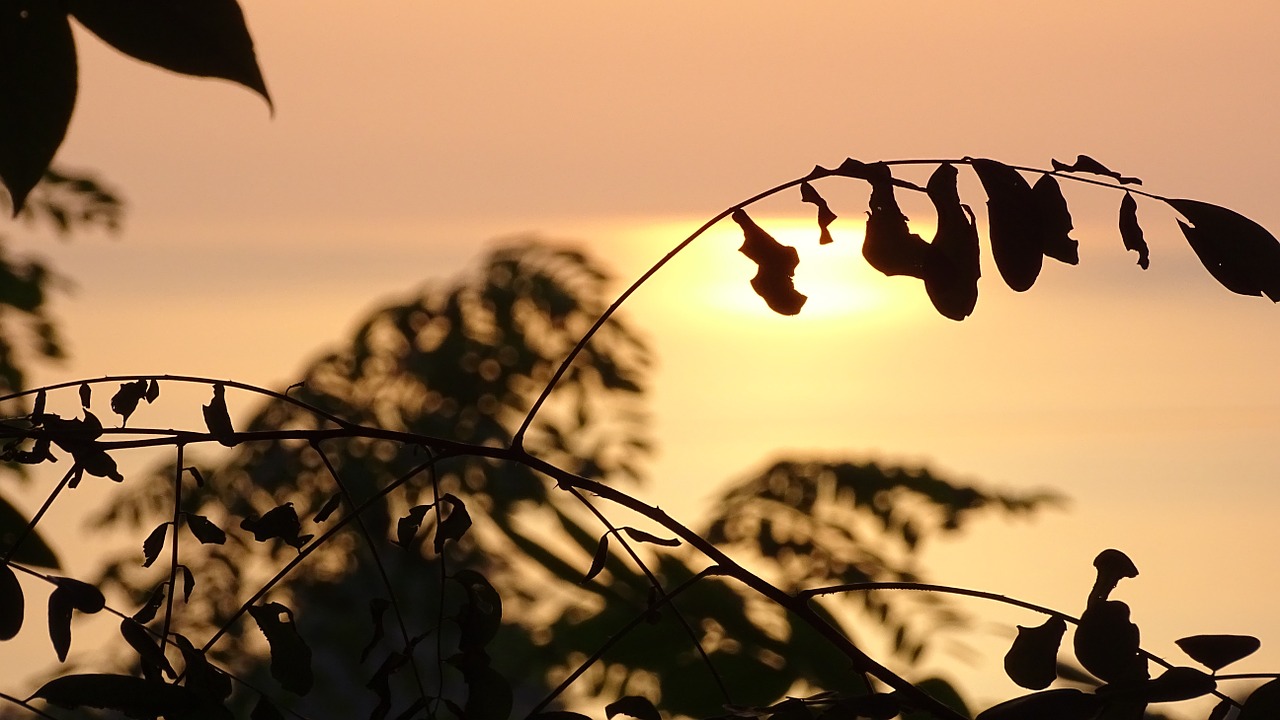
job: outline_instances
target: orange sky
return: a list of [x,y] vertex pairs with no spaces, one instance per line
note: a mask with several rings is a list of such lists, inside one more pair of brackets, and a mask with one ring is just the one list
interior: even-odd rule
[[[985,156],[1030,166],[1087,153],[1167,194],[1221,203],[1279,229],[1280,143],[1276,142],[1280,9],[1274,2],[1080,2],[1055,7],[1017,3],[710,2],[374,3],[245,1],[276,112],[240,87],[181,78],[123,59],[81,33],[81,95],[59,163],[101,171],[130,201],[122,237],[32,244],[75,281],[76,292],[58,305],[74,359],[42,380],[126,372],[184,372],[279,384],[325,343],[336,341],[375,299],[461,268],[494,237],[529,231],[579,240],[631,278],[709,215],[768,186],[842,159]],[[1094,553],[1109,545],[1131,553],[1144,575],[1123,590],[1153,650],[1173,654],[1172,639],[1199,632],[1254,632],[1265,641],[1256,669],[1280,668],[1280,627],[1265,604],[1277,586],[1260,557],[1280,536],[1273,519],[1280,387],[1274,382],[1280,308],[1218,288],[1188,252],[1170,213],[1152,204],[1139,207],[1153,252],[1151,271],[1139,272],[1113,229],[1117,195],[1069,190],[1082,247],[1080,268],[1051,267],[1031,292],[1015,296],[987,267],[976,314],[960,325],[936,316],[916,281],[875,277],[850,253],[825,261],[805,235],[786,235],[808,262],[845,264],[853,274],[848,295],[819,296],[794,320],[751,311],[750,274],[732,232],[706,238],[636,297],[630,310],[657,347],[655,501],[669,488],[715,485],[782,451],[843,451],[930,463],[967,479],[1016,487],[1055,486],[1073,498],[1071,509],[1029,524],[986,526],[961,543],[930,549],[932,577],[1072,609],[1083,597]],[[861,188],[839,190],[837,243],[859,242]],[[809,217],[813,209],[790,195],[752,214],[762,221]],[[1002,610],[990,617],[1009,623],[1031,620]],[[990,694],[1015,692],[997,677]],[[998,656],[981,672],[999,676]]]

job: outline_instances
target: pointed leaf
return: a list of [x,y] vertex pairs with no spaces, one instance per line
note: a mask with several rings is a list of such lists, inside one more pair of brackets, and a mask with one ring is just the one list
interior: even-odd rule
[[1119,221],[1119,229],[1125,249],[1138,252],[1137,264],[1145,271],[1149,266],[1149,249],[1145,240],[1143,231],[1137,219],[1137,204],[1131,193],[1126,193],[1121,203]]
[[23,623],[25,611],[25,602],[22,588],[14,572],[8,564],[0,564],[0,640],[9,640],[16,636],[20,630]]
[[585,585],[597,576],[603,569],[608,558],[608,550],[609,536],[606,532],[600,539],[591,564],[586,574],[579,584]]
[[988,195],[989,232],[993,258],[1002,277],[1010,288],[1019,292],[1028,290],[1034,283],[1041,269],[1044,255],[1044,230],[1042,226],[1038,202],[1031,187],[1016,169],[993,160],[985,159],[972,159],[971,164]]
[[820,229],[820,237],[819,244],[829,244],[834,242],[828,227],[838,216],[831,210],[827,202],[810,183],[804,181],[801,185],[801,198],[803,202],[811,203],[817,206],[817,219]]
[[192,644],[188,638],[178,633],[174,633],[174,640],[182,655],[184,665],[185,687],[209,703],[219,704],[232,694],[232,682],[229,676],[213,667],[208,661],[206,654]]
[[268,641],[271,653],[270,669],[273,677],[287,690],[298,695],[304,695],[311,690],[313,682],[311,651],[296,629],[291,611],[282,604],[272,602],[250,607],[249,611]]
[[452,579],[463,586],[468,600],[462,607],[458,619],[460,632],[459,647],[464,653],[474,650],[482,650],[495,636],[501,625],[502,608],[501,597],[483,575],[471,569],[463,569],[455,573]]
[[1084,668],[1097,677],[1109,683],[1118,683],[1147,679],[1146,661],[1140,656],[1139,628],[1129,620],[1130,611],[1126,603],[1118,601],[1098,601],[1091,604],[1082,615],[1074,636],[1074,648],[1077,659]]
[[1044,690],[1057,678],[1057,654],[1066,629],[1066,622],[1061,616],[1052,616],[1039,626],[1031,628],[1018,626],[1018,634],[1004,659],[1004,667],[1008,676],[1021,687],[1033,690]]
[[182,74],[231,80],[256,92],[271,104],[256,58],[253,45],[242,11],[235,0],[185,0],[181,2],[139,2],[135,0],[69,0],[71,14],[97,36],[120,51],[139,59]]
[[151,622],[155,617],[164,600],[166,584],[162,583],[155,587],[145,603],[132,617],[134,621],[140,624],[145,624]]
[[369,655],[384,636],[384,624],[383,619],[386,611],[390,606],[390,602],[384,598],[377,597],[370,600],[369,609],[373,625],[373,635],[362,651],[360,657],[360,663],[365,662]]
[[448,513],[437,526],[434,541],[435,552],[439,554],[443,552],[445,540],[459,541],[470,527],[472,522],[464,502],[452,494],[447,493],[440,498],[441,503],[447,503],[450,509]]
[[1053,689],[1018,697],[992,707],[978,714],[975,720],[1092,720],[1102,705],[1101,701],[1097,696],[1074,689]]
[[926,291],[935,308],[945,317],[959,322],[973,313],[978,297],[977,283],[980,276],[979,237],[972,210],[960,202],[957,185],[958,172],[953,165],[943,163],[931,175],[926,190],[937,212],[937,231],[930,245],[924,279]]
[[33,408],[31,414],[33,419],[42,415],[45,414],[47,399],[46,391],[42,389],[37,392],[36,398],[33,403]]
[[116,461],[95,442],[87,442],[82,444],[64,445],[63,447],[71,453],[77,465],[90,475],[108,478],[116,482],[124,482],[124,477],[119,473]]
[[145,630],[143,626],[131,619],[126,618],[121,621],[120,628],[121,635],[132,648],[138,653],[142,666],[155,673],[162,672],[170,678],[176,677],[174,670],[154,638]]
[[866,225],[862,254],[871,266],[887,276],[904,275],[924,279],[931,247],[918,235],[910,232],[905,215],[901,212],[894,193],[894,185],[890,170],[885,164],[878,163],[867,167],[867,178],[872,188],[869,200],[870,213]]
[[112,411],[122,417],[122,426],[127,424],[129,418],[136,409],[138,404],[147,393],[148,385],[146,380],[139,380],[122,384],[117,392],[112,398],[110,404]]
[[341,505],[342,493],[336,493],[330,497],[313,518],[312,522],[319,524],[325,522]]
[[641,720],[661,720],[661,716],[650,700],[641,696],[625,696],[612,703],[608,704],[605,709],[607,717],[611,720],[616,715],[622,714]]
[[10,560],[27,565],[34,565],[58,570],[60,566],[57,556],[37,530],[26,531],[30,520],[26,516],[0,495],[0,556],[11,551],[15,542],[21,542],[9,557]]
[[105,674],[81,674],[62,676],[45,683],[31,698],[41,698],[56,706],[71,709],[86,707],[116,710],[135,718],[152,718],[162,715],[169,718],[187,717],[200,704],[198,696],[186,687],[155,682],[132,676]]
[[58,3],[34,2],[20,5],[8,2],[0,16],[0,139],[0,180],[8,190],[14,217],[21,210],[30,191],[41,179],[65,135],[77,94],[77,63],[72,33],[63,8]]
[[408,549],[414,541],[427,512],[435,506],[433,504],[417,505],[410,509],[407,515],[399,519],[397,525],[397,536],[396,543],[403,548]]
[[151,379],[148,384],[144,396],[148,404],[152,404],[158,399],[160,392],[158,381],[154,379]]
[[1224,667],[1252,654],[1260,648],[1261,642],[1255,637],[1244,635],[1196,635],[1183,638],[1175,641],[1178,647],[1194,660],[1216,672]]
[[155,562],[163,548],[169,524],[169,522],[163,522],[156,527],[147,537],[144,541],[143,546],[144,560],[143,567],[149,567]]
[[233,438],[235,432],[229,413],[225,398],[225,386],[217,382],[213,387],[213,395],[209,404],[202,407],[203,413],[207,428],[219,443],[232,448],[236,443]]
[[197,487],[203,487],[205,484],[205,480],[199,469],[193,466],[183,467],[183,470],[191,474],[195,482]]
[[1032,189],[1037,202],[1044,234],[1043,241],[1045,255],[1064,263],[1075,265],[1079,263],[1079,254],[1078,241],[1068,236],[1073,227],[1073,223],[1068,206],[1057,181],[1052,175],[1044,174],[1037,180]]
[[263,542],[273,539],[279,539],[299,550],[313,535],[300,535],[300,521],[291,502],[287,502],[272,509],[260,517],[245,518],[240,524],[241,529],[252,532],[256,541]]
[[1135,177],[1123,176],[1119,173],[1108,168],[1096,160],[1086,155],[1080,154],[1071,166],[1054,159],[1051,162],[1055,171],[1072,173],[1077,172],[1087,173],[1109,177],[1116,180],[1122,184],[1142,185],[1142,181]]
[[184,565],[180,566],[183,577],[183,597],[184,603],[188,602],[195,586],[195,578],[191,569]]
[[1235,293],[1246,295],[1264,295],[1274,302],[1280,302],[1280,244],[1270,232],[1255,222],[1231,210],[1204,202],[1185,199],[1165,199],[1167,203],[1189,221],[1190,225],[1179,220],[1179,225],[1191,246],[1205,267],[1223,286]]
[[48,622],[50,638],[60,662],[65,661],[71,642],[71,622],[74,609],[89,614],[98,613],[105,605],[105,599],[100,591],[92,585],[70,578],[55,578],[55,588],[48,599]]
[[808,298],[796,290],[793,283],[794,273],[799,261],[799,255],[793,247],[782,245],[754,222],[745,211],[740,209],[733,212],[732,217],[744,232],[744,241],[738,250],[759,266],[757,272],[750,282],[754,290],[772,310],[784,315],[796,315],[801,309]]
[[185,516],[188,529],[202,544],[224,544],[226,540],[226,533],[215,524],[202,515],[186,512]]
[[87,383],[82,383],[79,387],[78,391],[79,397],[82,407],[87,410],[90,407],[92,391],[91,386]]
[[641,530],[631,527],[623,527],[621,530],[634,540],[644,543],[648,543],[668,547],[677,547],[681,544],[680,540],[673,538],[662,538]]

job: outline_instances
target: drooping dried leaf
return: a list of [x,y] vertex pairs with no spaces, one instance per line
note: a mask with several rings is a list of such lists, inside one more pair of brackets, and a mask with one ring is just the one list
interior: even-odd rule
[[609,534],[605,533],[600,539],[592,561],[586,574],[580,582],[580,584],[585,585],[597,576],[603,569],[608,557]]
[[[828,171],[823,168],[814,168],[830,175],[836,175],[870,181],[883,177],[883,172],[888,166],[884,163],[864,163],[852,158],[846,158],[839,167],[834,170]],[[897,187],[919,192],[926,190],[915,183],[897,178],[891,178],[891,184]],[[817,177],[811,173],[810,177]]]
[[1083,667],[1095,676],[1109,683],[1121,683],[1147,679],[1147,663],[1139,653],[1139,628],[1129,620],[1130,612],[1126,603],[1110,600],[1091,603],[1082,615],[1074,636],[1074,648],[1077,659]]
[[820,229],[820,237],[819,244],[829,244],[833,242],[829,227],[837,216],[829,207],[827,202],[810,183],[805,182],[801,184],[801,201],[814,204],[817,208],[817,219]]
[[373,636],[363,649],[360,655],[360,663],[364,662],[384,636],[384,617],[386,610],[390,607],[390,603],[386,598],[376,597],[370,600],[369,609],[373,626]]
[[64,9],[58,3],[34,2],[20,5],[7,3],[0,19],[0,116],[0,180],[7,189],[12,203],[12,213],[16,218],[32,188],[39,182],[65,136],[77,93],[77,60],[72,34]]
[[629,526],[621,528],[621,531],[637,542],[648,543],[668,547],[677,547],[681,544],[679,539],[673,538],[665,538],[659,537],[647,532]]
[[329,498],[313,518],[312,522],[319,524],[324,522],[340,507],[342,499],[342,493],[335,493]]
[[1214,634],[1189,636],[1175,641],[1178,647],[1195,661],[1216,672],[1224,667],[1252,654],[1260,648],[1261,642],[1254,636]]
[[397,525],[397,536],[396,543],[403,548],[408,549],[414,541],[427,512],[433,508],[434,504],[425,504],[416,506],[410,509],[407,515],[399,519]]
[[1059,616],[1052,616],[1039,626],[1033,627],[1018,626],[1017,636],[1004,658],[1004,667],[1007,675],[1020,686],[1032,690],[1044,690],[1057,678],[1057,654],[1066,629],[1065,620]]
[[1236,720],[1273,720],[1280,716],[1280,679],[1274,679],[1256,688],[1245,701],[1242,709]]
[[869,201],[870,213],[866,226],[862,254],[870,265],[887,276],[904,275],[924,279],[930,251],[929,245],[918,235],[910,232],[906,217],[901,211],[895,198],[893,178],[887,165],[879,163],[867,166],[867,179],[872,188]]
[[1131,193],[1127,192],[1121,202],[1119,221],[1119,229],[1125,249],[1138,252],[1137,264],[1145,271],[1149,266],[1149,249],[1145,240],[1144,233],[1137,219],[1137,204]]
[[149,672],[157,674],[161,672],[171,678],[177,677],[174,670],[154,638],[148,633],[142,625],[131,619],[126,618],[121,621],[120,632],[125,641],[138,653],[142,666]]
[[41,389],[37,393],[36,397],[33,403],[33,408],[31,414],[32,419],[44,415],[47,401],[47,395],[45,390]]
[[502,608],[501,597],[484,576],[474,570],[462,569],[455,573],[452,579],[464,588],[467,599],[460,610],[458,621],[460,633],[459,648],[465,653],[483,649],[493,638],[501,626]]
[[958,171],[952,165],[944,163],[937,168],[929,179],[926,190],[935,208],[938,220],[936,233],[930,245],[924,281],[927,294],[938,312],[949,319],[959,321],[969,316],[975,308],[978,296],[977,282],[980,276],[979,240],[976,224],[971,209],[960,202],[957,184]]
[[235,0],[186,0],[182,2],[137,2],[133,0],[70,0],[69,7],[73,16],[94,34],[123,53],[175,72],[194,76],[227,79],[253,90],[271,104],[242,11]]
[[989,232],[993,258],[1002,277],[1010,288],[1019,292],[1028,290],[1037,278],[1043,264],[1045,235],[1039,211],[1039,204],[1031,187],[1016,169],[990,159],[973,159],[971,163],[988,196]]
[[611,720],[616,715],[622,714],[641,720],[661,720],[661,716],[650,700],[641,696],[625,696],[607,705],[605,709],[607,717]]
[[8,564],[0,564],[0,640],[9,640],[16,636],[20,630],[24,620],[25,610],[25,600],[23,591],[15,573]]
[[450,511],[439,523],[436,529],[434,540],[434,551],[438,554],[443,553],[444,543],[448,540],[459,541],[471,526],[472,521],[463,501],[449,492],[440,497],[440,502],[448,505]]
[[184,471],[191,474],[198,488],[205,486],[205,479],[199,469],[193,466],[183,467]]
[[116,710],[134,718],[152,718],[163,715],[168,718],[188,717],[201,704],[198,696],[186,687],[153,682],[138,677],[112,674],[78,674],[59,677],[46,683],[33,694],[31,698],[41,698],[54,705],[68,709],[76,709],[84,707]]
[[978,714],[975,720],[1092,720],[1102,705],[1102,701],[1095,695],[1072,688],[1068,688],[1041,691],[1009,700],[992,707]]
[[90,406],[91,402],[92,390],[90,385],[87,383],[81,383],[78,390],[79,397],[82,407],[87,410]]
[[1052,175],[1043,174],[1031,188],[1038,204],[1044,236],[1042,241],[1045,255],[1064,263],[1074,265],[1079,263],[1079,243],[1068,235],[1074,226],[1067,203],[1056,180]]
[[1124,176],[1117,172],[1110,169],[1098,161],[1086,155],[1080,154],[1072,165],[1068,165],[1055,159],[1051,160],[1052,166],[1055,171],[1072,173],[1077,172],[1086,173],[1109,177],[1123,184],[1141,185],[1142,181],[1135,177]]
[[1254,296],[1263,295],[1274,302],[1280,302],[1280,244],[1270,232],[1255,222],[1229,209],[1203,202],[1185,199],[1166,199],[1167,203],[1189,221],[1190,225],[1179,220],[1179,224],[1190,245],[1208,271],[1225,287],[1235,293]]
[[224,531],[211,521],[201,515],[193,513],[185,513],[187,526],[193,536],[203,544],[224,544],[226,540],[226,535]]
[[241,529],[253,532],[255,541],[262,542],[278,539],[295,548],[299,549],[314,536],[310,534],[300,535],[300,521],[291,502],[287,502],[272,509],[260,517],[245,518],[240,524]]
[[143,624],[151,622],[155,617],[165,598],[165,594],[166,584],[162,583],[155,587],[145,603],[132,617],[133,621]]
[[734,210],[732,218],[741,228],[744,234],[744,242],[738,250],[759,266],[757,272],[750,282],[751,286],[773,311],[785,315],[794,315],[799,313],[808,298],[795,289],[793,280],[795,270],[799,262],[798,253],[793,247],[782,245],[753,221],[744,210]]
[[194,574],[189,567],[182,565],[179,568],[182,574],[183,580],[183,599],[184,603],[189,601],[195,586],[195,579]]
[[209,405],[202,406],[203,414],[207,428],[219,443],[232,448],[236,444],[233,438],[235,432],[229,413],[225,398],[225,386],[217,382],[213,387],[213,395]]
[[151,531],[144,541],[142,548],[143,548],[144,560],[143,567],[149,567],[155,562],[163,548],[169,524],[169,522],[163,522]]
[[284,689],[298,695],[304,695],[310,691],[313,682],[311,650],[296,630],[291,610],[279,603],[269,602],[259,606],[251,606],[248,610],[269,642],[271,656],[270,668],[272,675]]
[[152,404],[158,399],[160,392],[158,381],[154,379],[151,379],[148,384],[144,396],[148,404]]
[[123,383],[115,395],[110,399],[111,410],[122,417],[122,426],[127,425],[128,419],[136,409],[139,402],[147,395],[148,385],[146,380],[139,380],[131,382]]

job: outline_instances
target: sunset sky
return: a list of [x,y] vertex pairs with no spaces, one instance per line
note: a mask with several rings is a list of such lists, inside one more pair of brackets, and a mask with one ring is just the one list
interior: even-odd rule
[[[179,77],[125,58],[80,31],[80,96],[58,165],[97,172],[129,201],[120,236],[22,242],[21,249],[46,256],[75,286],[55,304],[71,350],[71,361],[38,373],[47,382],[120,373],[187,373],[280,386],[380,299],[463,270],[496,239],[527,233],[578,241],[628,282],[711,215],[768,187],[853,155],[862,160],[983,156],[1035,167],[1087,153],[1161,194],[1218,203],[1280,231],[1279,45],[1280,7],[1272,0],[1036,3],[938,0],[907,3],[721,1],[439,3],[242,0],[276,110],[234,84]],[[1079,612],[1101,548],[1118,547],[1134,558],[1143,575],[1121,587],[1150,650],[1180,660],[1173,639],[1201,632],[1253,633],[1264,649],[1238,669],[1280,670],[1280,624],[1271,605],[1279,584],[1269,552],[1280,543],[1280,390],[1273,359],[1280,354],[1280,309],[1263,299],[1235,296],[1215,283],[1188,248],[1168,207],[1147,201],[1138,206],[1153,258],[1142,272],[1115,231],[1120,194],[1064,183],[1081,243],[1081,266],[1048,264],[1037,286],[1020,295],[1004,287],[987,256],[977,312],[961,324],[938,316],[917,280],[880,277],[859,258],[866,185],[834,180],[819,186],[838,213],[834,245],[819,247],[812,208],[790,192],[750,211],[755,219],[802,255],[796,286],[813,298],[795,319],[773,315],[749,290],[754,266],[736,251],[742,236],[731,222],[707,234],[635,296],[626,314],[646,331],[660,361],[651,396],[659,454],[643,496],[682,517],[697,518],[689,487],[711,494],[725,482],[783,454],[870,457],[917,463],[987,486],[1057,489],[1072,502],[1031,522],[987,521],[963,538],[927,548],[929,577]],[[935,665],[980,683],[974,695],[989,702],[1015,694],[995,654],[965,673],[940,654]],[[1039,621],[1029,614],[965,604],[1005,628]],[[905,210],[927,238],[933,212],[913,198]],[[984,195],[968,174],[961,194],[982,216]]]

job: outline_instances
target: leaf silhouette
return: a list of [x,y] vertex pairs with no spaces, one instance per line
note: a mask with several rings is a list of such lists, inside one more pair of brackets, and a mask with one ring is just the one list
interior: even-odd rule
[[186,717],[200,705],[199,697],[186,687],[148,681],[138,677],[110,674],[78,674],[59,677],[46,683],[33,694],[31,698],[41,698],[54,705],[69,709],[85,707],[116,710],[135,718],[152,718],[162,715],[169,718]]
[[603,569],[608,558],[608,552],[609,536],[606,532],[600,539],[592,561],[586,574],[579,584],[585,585],[597,576]]
[[654,544],[667,547],[677,547],[681,544],[679,539],[671,538],[665,538],[659,537],[647,532],[631,527],[624,527],[620,529],[633,539],[639,542]]
[[1084,668],[1097,677],[1109,683],[1117,683],[1146,679],[1146,662],[1139,653],[1139,628],[1129,620],[1130,613],[1128,605],[1119,601],[1099,601],[1090,604],[1082,615],[1074,636],[1074,648],[1077,659]]
[[0,640],[9,640],[16,636],[20,630],[24,620],[25,608],[24,594],[16,575],[8,564],[0,564]]
[[616,715],[621,714],[642,720],[661,720],[661,716],[650,700],[641,696],[625,696],[607,705],[605,709],[607,717],[611,720]]
[[468,688],[467,700],[458,717],[468,720],[507,720],[511,712],[513,701],[511,686],[504,677],[486,664],[469,663],[465,662],[458,665],[462,672],[464,681]]
[[87,383],[81,383],[78,390],[79,397],[82,407],[87,410],[90,406],[91,402],[92,391],[91,386]]
[[1261,641],[1254,637],[1245,635],[1222,635],[1198,635],[1186,637],[1175,641],[1176,645],[1195,661],[1216,672],[1222,668],[1254,653],[1261,647]]
[[1125,249],[1138,252],[1138,265],[1145,270],[1149,268],[1149,250],[1137,218],[1137,204],[1131,193],[1127,192],[1121,202],[1119,221],[1119,228]]
[[248,517],[239,524],[242,529],[252,532],[256,541],[263,542],[273,539],[278,539],[299,550],[313,535],[300,535],[300,521],[291,502],[287,502],[272,509],[260,517]]
[[232,448],[236,444],[232,437],[235,433],[225,399],[225,387],[220,383],[215,383],[213,387],[213,395],[209,404],[202,407],[203,413],[207,428],[219,443]]
[[139,380],[122,384],[117,392],[112,398],[110,404],[112,411],[122,417],[122,426],[127,425],[128,419],[136,409],[139,402],[147,395],[148,385],[146,380]]
[[440,522],[436,529],[434,540],[434,549],[437,554],[443,553],[445,540],[459,541],[471,526],[472,521],[463,501],[449,492],[440,497],[440,502],[449,504],[449,513]]
[[[56,569],[60,566],[57,556],[41,535],[37,531],[26,532],[29,520],[26,514],[18,510],[2,496],[0,496],[0,555],[8,553],[8,559],[20,563]],[[21,542],[14,551],[13,542]]]
[[1258,687],[1252,692],[1244,703],[1243,708],[1235,720],[1273,720],[1280,715],[1280,679],[1274,679]]
[[248,610],[269,642],[271,656],[270,668],[272,675],[284,689],[298,695],[304,695],[311,690],[313,682],[310,649],[298,633],[294,624],[292,611],[280,603],[271,602],[258,606],[251,606]]
[[163,548],[164,542],[169,524],[168,522],[163,522],[156,527],[147,537],[144,541],[143,546],[144,562],[142,567],[149,567],[155,562]]
[[461,585],[466,593],[467,601],[462,607],[458,618],[460,634],[459,647],[464,653],[483,649],[493,638],[501,627],[502,607],[501,597],[484,576],[474,570],[462,569],[454,574],[453,580]]
[[1255,222],[1231,210],[1207,203],[1185,199],[1165,199],[1167,203],[1189,221],[1189,225],[1179,220],[1179,226],[1202,263],[1218,282],[1234,293],[1256,296],[1263,295],[1274,302],[1280,302],[1280,244],[1271,233]]
[[396,543],[403,548],[408,549],[413,542],[427,512],[435,505],[429,504],[415,506],[410,509],[407,515],[399,519],[397,525],[397,536]]
[[1055,171],[1073,173],[1087,173],[1109,177],[1116,180],[1122,184],[1142,185],[1142,181],[1135,177],[1124,176],[1117,172],[1110,169],[1098,161],[1086,155],[1080,154],[1072,165],[1068,165],[1055,159],[1051,160],[1052,166]]
[[1175,702],[1197,698],[1212,693],[1218,685],[1213,677],[1199,670],[1188,667],[1174,667],[1168,669],[1158,677],[1147,681],[1140,686],[1143,701],[1151,703]]
[[202,515],[191,513],[185,513],[187,526],[193,536],[203,544],[224,544],[226,540],[226,533],[215,524]]
[[101,39],[123,52],[136,58],[182,74],[231,80],[256,92],[271,104],[241,9],[235,0],[185,0],[181,2],[137,2],[133,0],[69,0],[70,13],[82,24]]
[[184,666],[185,687],[210,704],[219,704],[232,694],[232,686],[230,677],[214,668],[209,662],[204,652],[194,646],[188,638],[178,633],[174,633],[174,641],[182,654]]
[[801,184],[801,201],[814,204],[817,208],[817,219],[820,229],[820,237],[819,244],[829,244],[834,242],[828,227],[838,216],[830,209],[827,202],[810,183],[805,182]]
[[159,385],[157,380],[151,379],[148,384],[144,396],[145,400],[150,404],[155,402],[158,398],[160,393]]
[[1057,678],[1057,655],[1066,627],[1066,621],[1060,616],[1051,616],[1040,626],[1029,628],[1018,625],[1018,634],[1004,659],[1004,667],[1007,675],[1020,686],[1032,690],[1044,690]]
[[1009,700],[987,709],[976,716],[975,720],[1093,720],[1102,704],[1097,696],[1074,689],[1063,689],[1041,691]]
[[369,609],[373,625],[373,636],[363,649],[360,655],[360,661],[362,664],[384,636],[384,624],[383,620],[386,610],[390,607],[390,603],[386,598],[377,597],[370,600]]
[[794,273],[799,261],[799,255],[793,247],[782,245],[754,222],[745,211],[738,209],[733,212],[732,218],[741,228],[744,234],[744,241],[738,250],[758,265],[757,273],[750,282],[752,288],[774,312],[790,316],[799,313],[808,297],[796,291],[793,283]]
[[193,466],[183,467],[183,470],[191,474],[195,482],[197,487],[203,487],[205,484],[205,480],[199,469]]
[[970,315],[975,308],[978,296],[977,283],[980,275],[978,230],[971,209],[960,202],[957,184],[958,171],[952,165],[944,163],[935,170],[928,182],[926,191],[937,212],[937,230],[930,246],[924,281],[927,294],[938,312],[949,319],[960,321]]
[[183,578],[183,598],[184,602],[189,602],[192,591],[193,592],[195,584],[195,578],[193,573],[189,567],[182,565],[179,569],[181,570]]
[[329,498],[313,518],[312,522],[319,524],[325,522],[341,505],[342,493],[335,493]]
[[55,587],[48,600],[48,623],[50,638],[60,663],[65,661],[71,642],[71,622],[74,609],[89,614],[98,613],[105,605],[105,599],[102,594],[96,587],[72,578],[55,578]]
[[906,217],[901,211],[895,198],[893,180],[888,166],[878,163],[867,167],[867,178],[872,188],[869,201],[870,211],[866,226],[862,254],[872,267],[888,276],[903,275],[924,279],[930,247],[920,236],[909,231]]
[[120,632],[125,641],[138,653],[145,673],[148,677],[161,672],[171,678],[176,677],[176,673],[154,638],[146,631],[142,625],[131,619],[126,618],[121,621]]
[[116,482],[123,482],[124,478],[119,472],[115,460],[98,444],[94,442],[85,442],[87,443],[64,446],[72,455],[77,465],[90,475],[108,478]]
[[1016,169],[993,160],[985,159],[974,159],[970,161],[988,197],[989,232],[993,258],[1002,277],[1010,288],[1019,292],[1028,290],[1034,283],[1041,269],[1044,255],[1044,231],[1039,210],[1039,203],[1031,187]]
[[77,61],[71,30],[63,8],[57,3],[35,2],[17,6],[9,4],[0,16],[0,79],[0,136],[6,140],[0,144],[0,180],[8,190],[14,217],[21,210],[30,191],[39,182],[65,136],[77,94]]
[[47,395],[45,390],[41,389],[37,393],[36,397],[33,403],[33,408],[31,412],[31,416],[33,419],[41,415],[45,414]]
[[132,617],[133,620],[141,624],[145,624],[154,619],[165,597],[166,584],[162,583],[155,587],[145,603]]
[[1057,181],[1052,175],[1044,174],[1033,185],[1032,190],[1037,202],[1043,236],[1043,250],[1045,255],[1064,263],[1074,265],[1079,264],[1079,254],[1078,241],[1068,236],[1073,227],[1073,223],[1068,206]]

